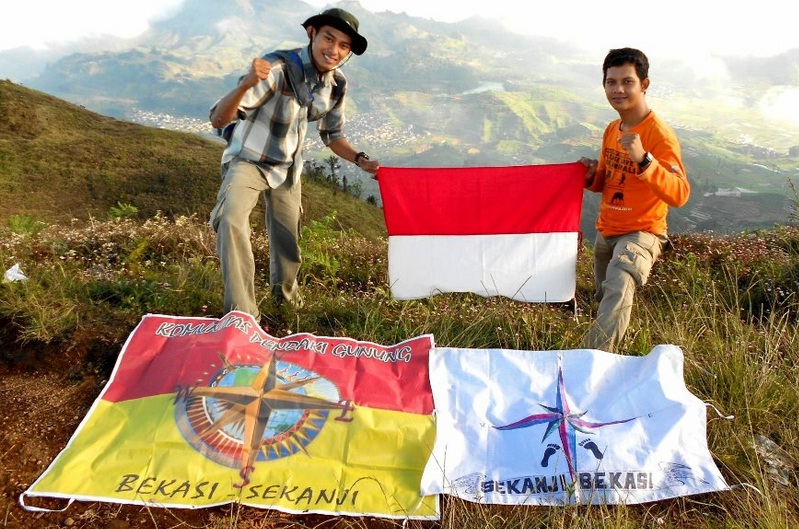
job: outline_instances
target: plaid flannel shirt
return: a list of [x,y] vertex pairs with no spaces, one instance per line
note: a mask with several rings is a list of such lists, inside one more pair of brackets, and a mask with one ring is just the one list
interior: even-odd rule
[[239,106],[239,120],[234,129],[228,145],[222,155],[222,163],[226,164],[237,157],[256,163],[264,173],[271,188],[276,188],[288,180],[294,184],[299,183],[303,165],[303,144],[307,131],[309,121],[316,121],[321,140],[325,145],[344,137],[343,130],[346,87],[346,76],[338,69],[319,74],[314,66],[307,47],[291,51],[298,53],[303,67],[304,78],[297,88],[308,91],[312,97],[309,107],[303,107],[295,95],[287,79],[287,68],[283,60],[271,53],[262,57],[273,64],[269,76],[246,93]]

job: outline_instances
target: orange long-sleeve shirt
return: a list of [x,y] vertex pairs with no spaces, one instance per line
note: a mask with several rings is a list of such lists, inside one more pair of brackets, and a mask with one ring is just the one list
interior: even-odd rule
[[618,139],[623,133],[620,129],[621,119],[611,122],[605,130],[600,156],[594,179],[585,189],[602,193],[600,209],[596,224],[597,229],[603,236],[610,237],[642,230],[657,235],[666,233],[668,206],[680,207],[688,201],[690,188],[682,162],[680,144],[673,130],[652,112],[641,122],[626,133],[638,133],[644,147],[655,159],[641,175],[638,166],[619,145]]

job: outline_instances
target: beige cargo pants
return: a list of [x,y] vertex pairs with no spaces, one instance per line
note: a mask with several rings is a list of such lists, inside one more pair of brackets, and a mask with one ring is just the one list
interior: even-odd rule
[[301,211],[301,186],[299,182],[295,185],[288,181],[276,189],[270,188],[262,171],[252,163],[234,158],[225,172],[215,206],[211,213],[210,222],[217,235],[216,250],[221,264],[224,286],[224,311],[239,310],[252,314],[257,320],[260,315],[255,289],[255,263],[251,242],[250,216],[260,197],[265,197],[266,223],[270,253],[270,280],[271,290],[276,302],[288,301],[292,303],[299,299],[297,277],[301,262],[299,243],[299,227]]
[[645,285],[654,264],[668,241],[667,234],[655,235],[645,232],[635,232],[628,234],[606,238],[600,234],[596,236],[594,251],[595,298],[599,303],[596,319],[584,340],[584,347],[613,352],[623,337],[629,325],[636,287]]

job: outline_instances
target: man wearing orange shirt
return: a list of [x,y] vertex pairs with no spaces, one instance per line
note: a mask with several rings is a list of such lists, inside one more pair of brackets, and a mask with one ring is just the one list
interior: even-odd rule
[[640,50],[628,48],[610,50],[603,64],[603,82],[607,99],[620,116],[605,129],[599,160],[580,159],[587,167],[585,189],[602,194],[596,227],[598,231],[594,249],[594,270],[597,301],[599,305],[596,319],[585,338],[585,347],[613,352],[623,337],[629,324],[636,287],[646,284],[652,266],[668,242],[666,218],[669,206],[680,207],[689,199],[690,188],[682,162],[680,144],[673,130],[649,108],[644,95],[650,84],[648,59]]

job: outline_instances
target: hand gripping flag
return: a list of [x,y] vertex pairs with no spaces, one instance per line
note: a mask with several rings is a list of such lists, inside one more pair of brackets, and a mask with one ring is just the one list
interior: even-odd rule
[[99,501],[180,508],[205,507],[233,502],[292,513],[363,515],[391,518],[438,519],[438,498],[419,495],[420,476],[434,441],[435,431],[427,365],[433,338],[427,334],[392,346],[305,334],[276,338],[264,333],[249,314],[232,312],[220,319],[146,315],[126,342],[110,380],[63,451],[19,499],[24,508],[37,511],[36,498]]
[[389,278],[392,295],[397,299],[417,299],[445,292],[471,292],[485,296],[503,296],[525,302],[565,302],[574,298],[576,279],[576,269],[585,168],[581,163],[531,166],[456,168],[405,168],[381,167],[378,178],[389,240],[388,255]]
[[424,470],[421,489],[423,494],[447,493],[470,501],[489,504],[532,505],[601,504],[632,504],[729,489],[708,451],[706,439],[706,406],[686,389],[682,376],[683,354],[676,346],[657,346],[645,357],[622,356],[596,350],[530,351],[435,348],[431,353],[430,373],[437,419],[437,434],[433,452]]

